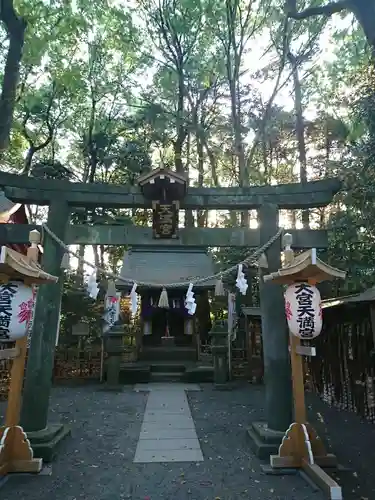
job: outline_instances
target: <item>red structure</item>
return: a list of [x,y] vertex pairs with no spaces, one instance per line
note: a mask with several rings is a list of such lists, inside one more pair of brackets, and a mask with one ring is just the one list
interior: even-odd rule
[[[0,223],[29,224],[25,206],[20,204],[16,204],[7,199],[4,194],[0,190]],[[18,244],[10,244],[6,245],[13,249],[23,254],[27,254],[28,245]]]

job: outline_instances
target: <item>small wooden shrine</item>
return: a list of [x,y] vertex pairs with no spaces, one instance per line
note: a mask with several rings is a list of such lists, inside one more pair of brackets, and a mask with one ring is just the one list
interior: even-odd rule
[[294,420],[286,432],[279,449],[279,453],[270,457],[271,467],[275,469],[297,468],[303,470],[328,496],[332,500],[342,500],[341,488],[321,467],[337,467],[337,461],[334,455],[328,454],[323,443],[315,430],[307,420],[304,392],[304,380],[302,356],[316,356],[315,348],[303,343],[315,338],[320,334],[322,326],[322,311],[320,294],[315,285],[321,281],[339,278],[345,278],[346,272],[333,268],[319,259],[315,248],[307,251],[296,257],[291,249],[292,238],[289,234],[284,236],[286,245],[284,256],[284,268],[263,277],[265,282],[270,281],[288,286],[285,292],[285,309],[290,335],[290,352],[292,372],[294,407]]
[[[134,247],[125,253],[120,275],[130,279],[137,283],[183,283],[195,277],[202,277],[213,274],[213,261],[208,254],[200,249],[152,248]],[[194,315],[190,315],[185,307],[185,297],[188,286],[175,287],[167,290],[167,304],[160,308],[160,297],[162,290],[161,286],[147,287],[138,284],[137,291],[140,297],[140,310],[143,344],[148,345],[161,345],[162,337],[169,336],[174,337],[176,345],[191,345],[195,330]],[[216,282],[212,280],[201,285],[194,286],[194,292],[197,299],[208,290],[214,288]],[[118,281],[117,289],[127,291],[129,287]]]
[[[158,240],[165,240],[163,245],[133,246],[125,253],[120,275],[136,283],[141,304],[140,310],[143,345],[154,346],[160,345],[169,337],[169,345],[183,346],[192,345],[196,328],[195,315],[190,315],[185,306],[185,297],[188,286],[185,282],[214,274],[214,264],[212,259],[204,248],[168,246],[168,240],[179,239],[179,211],[180,201],[185,197],[187,189],[187,180],[185,176],[160,168],[140,177],[138,183],[145,198],[152,202],[153,214],[153,239]],[[211,280],[194,286],[194,292],[197,297],[206,291],[215,287],[215,281]],[[129,286],[119,280],[115,285],[119,291],[129,291]],[[165,283],[173,283],[178,285],[163,291],[161,285]],[[142,283],[156,284],[145,288]]]
[[5,421],[5,425],[0,428],[0,475],[17,472],[40,472],[43,460],[34,458],[32,449],[25,433],[19,425],[21,398],[27,347],[27,334],[30,326],[35,302],[35,290],[32,285],[57,282],[58,278],[43,271],[38,264],[38,244],[40,240],[39,232],[35,230],[30,232],[30,239],[31,245],[27,251],[27,255],[23,255],[13,249],[2,246],[0,254],[0,341],[4,343],[15,342],[15,347],[0,349],[0,359],[13,359],[10,377],[10,383]]

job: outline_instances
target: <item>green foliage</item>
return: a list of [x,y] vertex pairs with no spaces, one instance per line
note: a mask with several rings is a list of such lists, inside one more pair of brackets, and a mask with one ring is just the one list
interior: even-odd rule
[[71,180],[73,176],[73,172],[65,167],[60,161],[56,160],[55,161],[49,160],[42,160],[33,164],[31,173],[33,177],[44,179],[69,180]]
[[353,101],[352,114],[354,126],[361,122],[363,129],[363,133],[357,140],[353,140],[349,147],[346,162],[342,165],[341,172],[345,187],[344,191],[337,196],[337,208],[333,213],[330,220],[331,238],[331,244],[330,253],[332,262],[338,266],[348,270],[348,279],[340,291],[361,291],[375,284],[374,276],[375,262],[374,248],[375,238],[375,211],[374,207],[375,185],[375,173],[374,169],[375,155],[375,81],[373,70],[364,70],[358,83]]
[[[348,10],[332,17],[314,16],[302,20],[285,19],[285,0],[139,0],[135,2],[40,0],[16,0],[17,10],[28,22],[10,146],[1,159],[1,168],[26,173],[37,177],[135,185],[138,176],[161,164],[188,173],[190,186],[230,186],[296,182],[300,179],[301,161],[295,114],[296,94],[291,70],[298,69],[308,177],[313,179],[334,175],[343,176],[346,188],[333,207],[312,211],[310,220],[315,227],[325,227],[328,219],[332,229],[330,259],[340,267],[347,266],[350,272],[349,290],[372,284],[373,209],[374,159],[372,99],[365,70],[371,63],[369,45],[363,31]],[[139,210],[96,210],[74,212],[72,222],[87,223],[150,224],[150,214]],[[114,270],[118,269],[123,249],[102,247],[98,249],[100,261]],[[237,262],[247,253],[224,249],[215,252],[219,270]],[[198,225],[216,225],[212,216],[202,209],[190,217]],[[0,25],[0,79],[8,48],[6,33]],[[217,225],[231,227],[241,224],[238,214],[223,214]],[[327,1],[301,1],[296,3],[299,11],[311,6],[324,6]],[[287,222],[293,225],[299,222],[300,214],[287,213]]]
[[86,290],[81,284],[81,278],[75,273],[67,273],[65,277],[63,291],[61,307],[61,316],[59,344],[68,345],[77,345],[77,338],[72,333],[72,327],[80,322],[87,323],[89,326],[90,336],[89,340],[92,342],[100,336],[103,323],[102,319],[104,312],[104,307],[103,298],[101,297],[96,301],[90,298]]

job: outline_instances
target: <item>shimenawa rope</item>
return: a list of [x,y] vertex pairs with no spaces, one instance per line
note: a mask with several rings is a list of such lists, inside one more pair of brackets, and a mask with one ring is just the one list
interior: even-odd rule
[[118,280],[130,285],[137,283],[137,285],[152,288],[176,288],[189,286],[190,283],[195,284],[205,283],[209,281],[222,278],[231,274],[237,270],[239,264],[248,265],[254,263],[260,255],[264,253],[275,241],[281,237],[285,229],[281,227],[274,236],[270,238],[267,242],[245,258],[245,259],[224,271],[222,271],[210,276],[193,278],[187,281],[175,283],[154,283],[140,282],[133,279],[122,276],[118,276],[109,272],[102,268],[96,266],[90,262],[80,258],[78,252],[71,251],[69,248],[46,224],[42,224],[43,230],[58,244],[68,253],[76,258],[81,260],[84,264],[102,274],[114,280]]

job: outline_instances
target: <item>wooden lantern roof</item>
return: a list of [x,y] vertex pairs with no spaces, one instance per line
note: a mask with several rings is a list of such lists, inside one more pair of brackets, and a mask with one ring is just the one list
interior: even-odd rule
[[327,264],[317,257],[316,249],[312,248],[295,257],[291,263],[279,270],[268,275],[264,276],[264,282],[271,281],[275,283],[289,285],[295,283],[295,282],[308,281],[317,283],[338,278],[344,279],[346,276],[346,272],[335,268]]
[[48,274],[41,269],[38,263],[31,258],[20,253],[8,247],[2,246],[0,254],[0,279],[24,281],[27,284],[32,284],[55,283],[58,281],[58,277]]
[[183,199],[186,194],[187,186],[187,178],[185,175],[165,169],[161,167],[145,174],[141,175],[138,179],[138,184],[140,187],[143,195],[149,200],[162,201],[177,201]]

